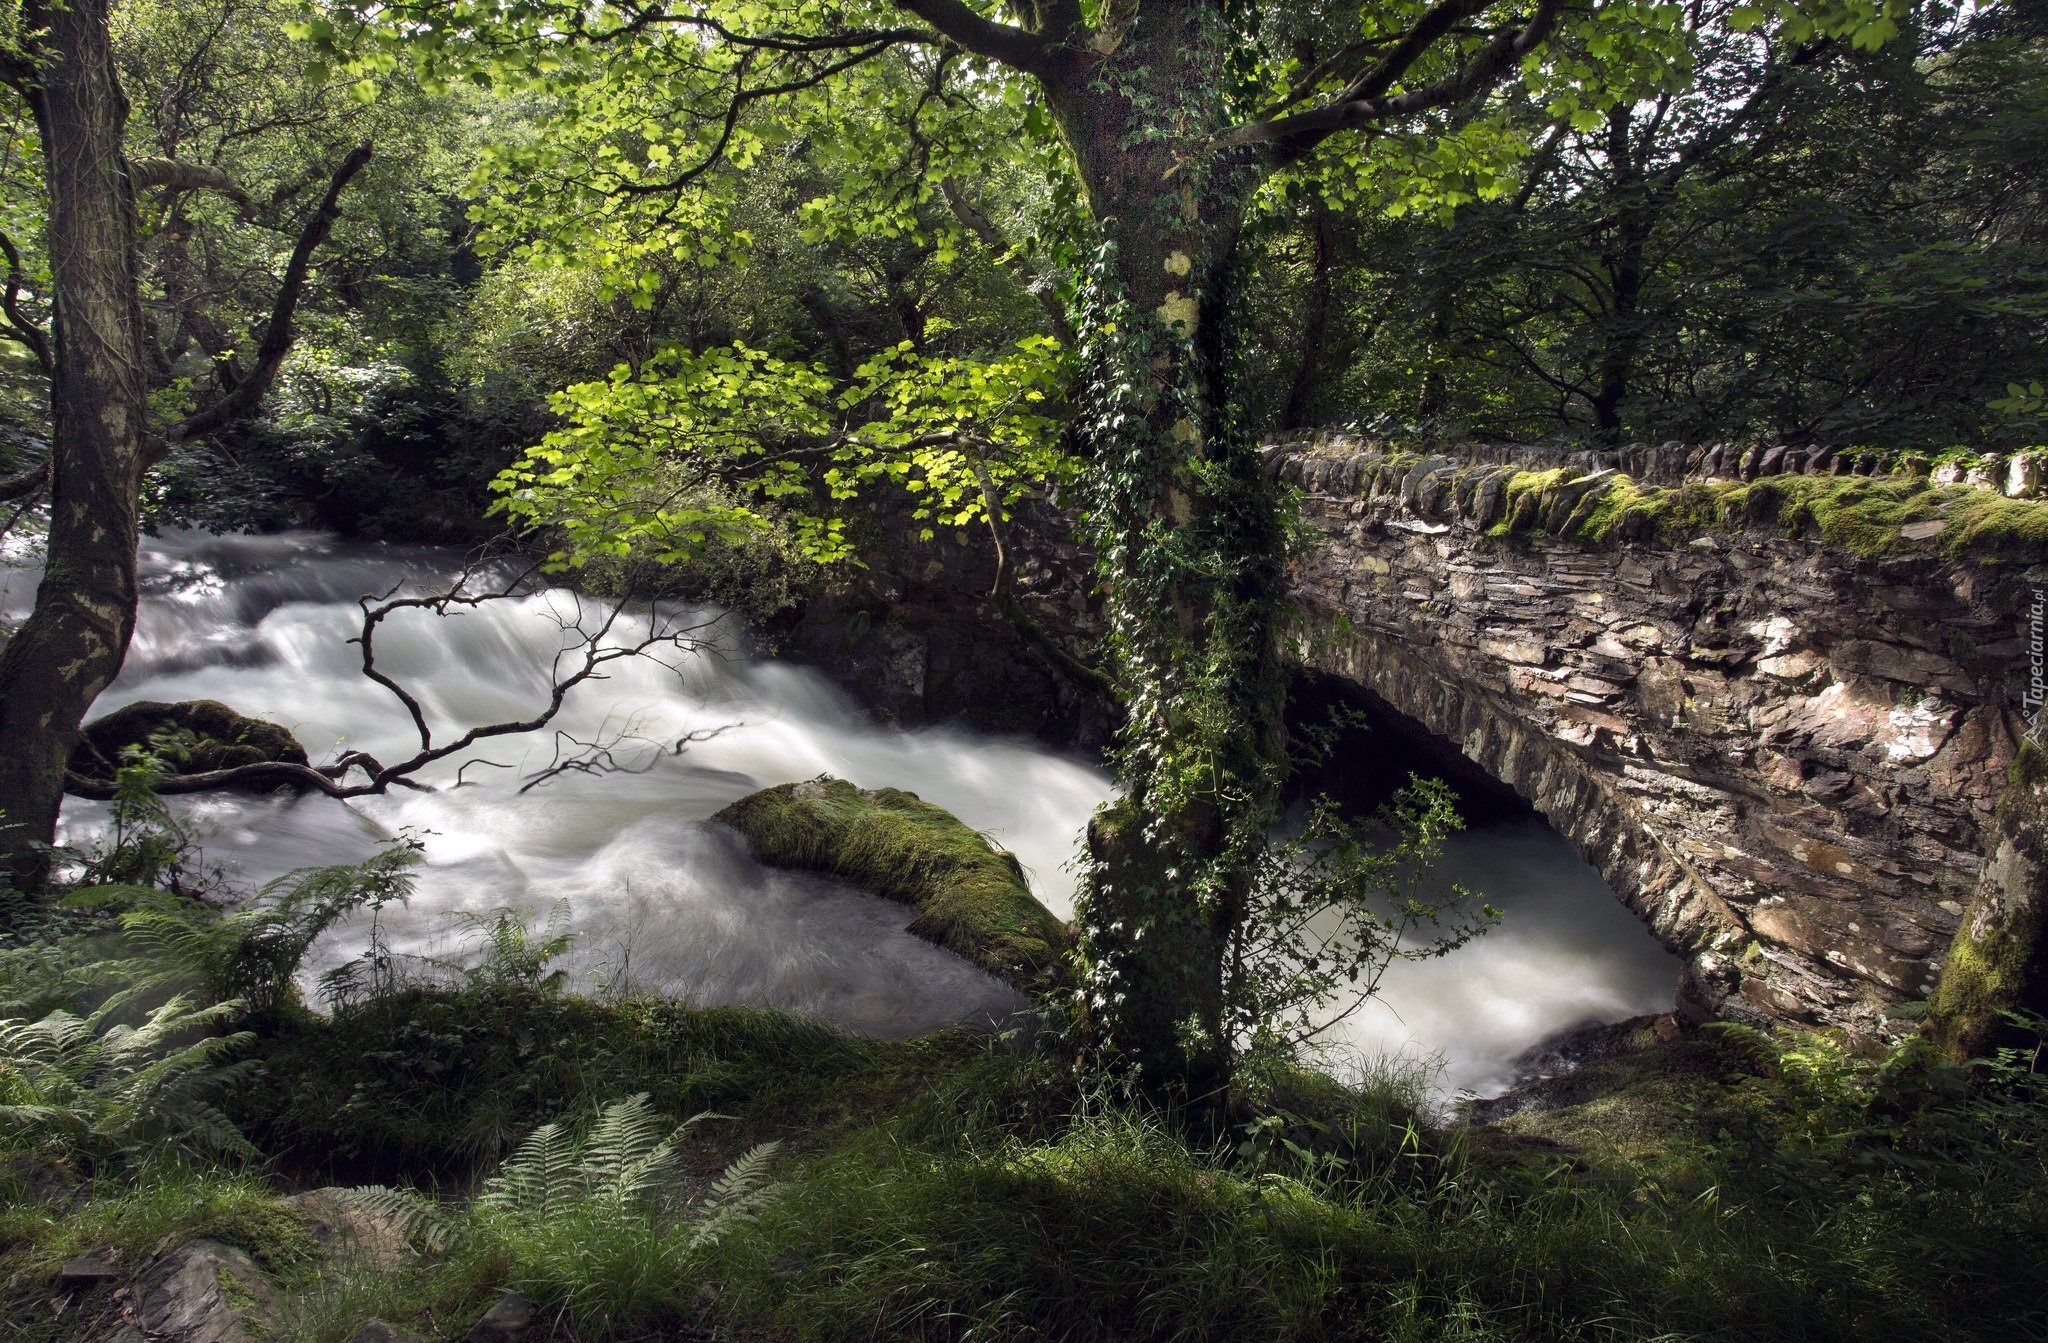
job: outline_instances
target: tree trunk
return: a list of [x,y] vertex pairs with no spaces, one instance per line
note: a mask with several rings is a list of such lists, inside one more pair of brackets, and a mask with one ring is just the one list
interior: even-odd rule
[[47,567],[31,615],[0,656],[0,811],[8,827],[0,836],[0,871],[23,890],[41,880],[61,801],[65,769],[83,715],[120,669],[135,619],[138,506],[147,415],[142,317],[136,278],[137,215],[121,146],[128,110],[117,76],[108,25],[110,0],[28,5],[23,27],[43,30],[37,43],[42,68],[29,94],[45,155],[54,304],[53,471]]
[[1176,161],[1172,146],[1225,125],[1222,27],[1203,6],[1145,8],[1085,88],[1051,89],[1048,97],[1077,163],[1101,241],[1075,328],[1081,332],[1080,431],[1091,459],[1092,505],[1110,621],[1110,650],[1127,703],[1118,759],[1126,796],[1094,819],[1080,908],[1087,1019],[1096,1045],[1157,1098],[1209,1110],[1228,1080],[1231,1045],[1224,1013],[1224,955],[1245,913],[1248,878],[1274,816],[1284,768],[1281,721],[1285,685],[1276,643],[1284,574],[1284,534],[1277,499],[1255,446],[1231,419],[1226,382],[1232,348],[1229,285],[1244,206],[1262,171],[1248,154]]
[[1434,421],[1447,410],[1448,390],[1445,369],[1449,361],[1449,342],[1451,326],[1451,310],[1454,299],[1453,271],[1445,269],[1431,285],[1429,315],[1429,337],[1425,350],[1415,416],[1426,434],[1434,434]]
[[1631,141],[1632,115],[1626,103],[1609,113],[1608,156],[1615,183],[1615,217],[1611,245],[1603,259],[1610,287],[1610,317],[1601,353],[1596,390],[1590,402],[1597,438],[1604,443],[1618,443],[1622,434],[1621,406],[1630,389],[1639,334],[1640,304],[1649,220],[1648,188],[1634,159]]
[[1312,202],[1313,259],[1304,316],[1299,360],[1281,418],[1281,429],[1294,430],[1308,427],[1310,411],[1319,392],[1322,360],[1327,341],[1334,286],[1336,239],[1335,218],[1327,203],[1318,194]]
[[1936,991],[1929,1002],[1928,1033],[1956,1062],[1968,1062],[2004,1045],[2025,1045],[2030,1035],[2010,1022],[2009,1013],[2048,1016],[2048,755],[2030,739],[2024,741],[1996,810],[1978,889],[1957,930]]

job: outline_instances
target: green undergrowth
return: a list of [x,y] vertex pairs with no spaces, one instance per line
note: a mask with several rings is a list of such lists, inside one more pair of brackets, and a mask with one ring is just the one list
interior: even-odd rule
[[[1864,556],[1923,553],[1983,563],[2029,563],[2048,559],[2048,500],[2009,499],[1989,489],[1932,485],[1925,476],[1772,476],[1749,482],[1693,482],[1674,487],[1645,486],[1623,475],[1588,485],[1586,474],[1571,467],[1538,472],[1517,472],[1504,485],[1506,508],[1488,532],[1495,536],[1546,534],[1598,544],[1653,540],[1678,543],[1706,534],[1761,528],[1814,537]],[[1934,534],[1909,538],[1902,531],[1914,523],[1940,523]]]
[[1070,937],[1065,926],[1034,898],[1017,860],[943,809],[897,789],[863,790],[843,780],[825,779],[767,788],[734,802],[714,817],[745,835],[759,860],[771,865],[826,872],[889,899],[913,905],[920,911],[908,930],[948,949],[1026,992],[1041,987],[1056,973]]
[[114,1250],[123,1265],[139,1266],[164,1249],[200,1238],[214,1239],[247,1251],[266,1274],[284,1286],[312,1287],[320,1277],[321,1253],[304,1218],[284,1200],[270,1180],[253,1173],[209,1170],[173,1163],[152,1164],[122,1177],[68,1180],[17,1154],[0,1169],[0,1318],[6,1321],[5,1337],[25,1343],[67,1343],[115,1338],[122,1324],[120,1305],[105,1289],[74,1300],[61,1315],[53,1309],[47,1284],[67,1261],[89,1251]]
[[756,1233],[726,1245],[715,1267],[718,1319],[738,1335],[799,1339],[2013,1339],[2038,1337],[2048,1318],[2034,1285],[2048,1266],[2038,1235],[2048,1227],[2042,1094],[1969,1099],[1913,1050],[1874,1064],[1819,1043],[1792,1047],[1741,1032],[1640,1046],[1605,1079],[1627,1095],[1621,1103],[1602,1091],[1513,1125],[1454,1135],[1418,1127],[1410,1110],[1325,1095],[1313,1116],[1290,1115],[1305,1139],[1247,1160],[1243,1147],[1194,1145],[1164,1122],[1111,1107],[1080,1107],[1052,1134],[905,1118],[860,1134],[814,1161]]
[[273,1185],[256,1174],[167,1165],[147,1167],[138,1177],[83,1182],[78,1202],[55,1206],[34,1197],[21,1181],[26,1169],[19,1164],[0,1176],[0,1189],[8,1194],[0,1219],[0,1255],[5,1255],[10,1277],[47,1278],[72,1257],[97,1248],[114,1247],[127,1262],[140,1262],[164,1242],[209,1237],[245,1249],[269,1272],[290,1281],[321,1255],[303,1217],[280,1200]]
[[962,1031],[902,1043],[867,1040],[807,1017],[750,1008],[693,1009],[655,999],[611,1003],[532,990],[485,988],[460,991],[417,989],[382,996],[324,1018],[300,1017],[258,1045],[263,1081],[234,1098],[229,1111],[267,1152],[311,1178],[346,1183],[429,1177],[464,1183],[499,1157],[534,1125],[580,1114],[605,1101],[645,1091],[659,1109],[678,1118],[709,1110],[731,1117],[705,1133],[705,1160],[743,1148],[767,1133],[799,1132],[798,1146],[816,1146],[887,1111],[981,1045]]
[[[1525,1112],[1465,1130],[1432,1121],[1416,1074],[1381,1074],[1355,1085],[1284,1067],[1248,1079],[1227,1132],[1198,1134],[1085,1088],[1059,1059],[968,1034],[876,1044],[777,1013],[589,1003],[497,989],[401,993],[328,1024],[295,1023],[260,1045],[265,1080],[236,1108],[267,1157],[241,1175],[146,1167],[55,1200],[20,1189],[0,1219],[0,1278],[22,1339],[100,1338],[48,1322],[47,1275],[72,1252],[114,1242],[139,1255],[197,1233],[245,1246],[281,1285],[285,1337],[339,1343],[374,1316],[435,1340],[457,1340],[506,1286],[542,1303],[552,1339],[1022,1340],[2019,1340],[2048,1332],[2047,1094],[2012,1057],[1975,1091],[1921,1049],[1868,1060],[1823,1042],[1713,1029],[1664,1041],[1638,1023],[1606,1056],[1552,1083]],[[522,1137],[543,1117],[590,1135],[598,1109],[643,1091],[666,1126],[709,1108],[733,1118],[699,1122],[676,1142],[700,1192],[752,1144],[782,1139],[762,1200],[715,1239],[695,1236],[705,1192],[631,1216],[574,1200],[556,1213],[511,1217],[466,1202],[497,1164],[474,1147],[497,1124]],[[283,1192],[339,1176],[314,1169],[324,1151],[352,1143],[381,1155],[384,1181],[438,1195],[440,1238],[399,1269],[320,1257]],[[67,1323],[112,1318],[93,1297]]]

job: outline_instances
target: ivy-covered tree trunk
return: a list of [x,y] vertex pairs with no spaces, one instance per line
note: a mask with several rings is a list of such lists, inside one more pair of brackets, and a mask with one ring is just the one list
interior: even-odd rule
[[53,463],[47,564],[33,612],[0,656],[0,826],[0,872],[22,889],[41,878],[62,797],[67,763],[83,715],[120,669],[135,621],[138,504],[147,416],[142,316],[136,276],[137,215],[121,141],[129,112],[117,75],[109,30],[109,0],[69,0],[25,7],[24,28],[43,31],[36,44],[39,66],[25,82],[44,148],[54,295]]
[[1206,5],[1148,9],[1082,86],[1053,88],[1048,96],[1079,168],[1100,239],[1075,325],[1080,343],[1082,434],[1092,460],[1092,508],[1111,627],[1111,650],[1127,709],[1118,765],[1126,795],[1094,820],[1080,914],[1087,1017],[1095,1044],[1157,1096],[1206,1108],[1228,1079],[1229,1051],[1224,1010],[1225,959],[1246,909],[1248,880],[1274,815],[1283,766],[1284,676],[1277,656],[1286,534],[1256,447],[1234,421],[1228,387],[1233,355],[1229,286],[1243,213],[1261,173],[1249,155],[1227,153],[1180,161],[1174,149],[1228,125],[1221,99],[1227,32]]

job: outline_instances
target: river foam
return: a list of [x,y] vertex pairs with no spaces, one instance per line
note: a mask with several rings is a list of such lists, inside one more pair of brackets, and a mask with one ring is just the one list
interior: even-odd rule
[[[1019,855],[1041,900],[1063,917],[1072,911],[1071,857],[1111,782],[1099,768],[1036,744],[947,729],[901,731],[878,725],[815,671],[749,654],[729,624],[702,612],[705,646],[663,664],[625,660],[572,695],[555,726],[584,739],[626,728],[657,744],[697,736],[680,754],[629,755],[641,772],[564,776],[521,794],[521,782],[552,758],[550,734],[490,742],[469,756],[510,768],[436,766],[421,777],[440,790],[353,800],[215,794],[176,802],[204,835],[206,856],[249,885],[293,867],[358,860],[401,829],[427,836],[427,863],[410,909],[384,913],[381,926],[398,950],[445,959],[462,940],[448,915],[514,907],[539,922],[561,906],[579,940],[565,963],[586,983],[715,1003],[756,1003],[818,1013],[873,1035],[906,1036],[957,1021],[999,1021],[1020,1001],[1008,987],[904,931],[911,911],[820,878],[760,868],[733,836],[704,822],[719,807],[760,786],[830,773],[868,787],[899,786],[943,806]],[[212,698],[291,727],[317,760],[350,748],[397,760],[417,745],[402,707],[360,672],[358,595],[448,576],[456,561],[447,551],[344,543],[312,534],[235,538],[178,533],[143,541],[144,604],[128,665],[94,713],[142,699]],[[1508,914],[1499,930],[1445,959],[1393,968],[1379,1000],[1338,1029],[1339,1051],[1437,1058],[1443,1090],[1498,1090],[1518,1053],[1560,1028],[1670,1007],[1676,965],[1559,837],[1534,821],[1472,831],[1454,841],[1446,873],[1482,891]],[[444,617],[414,611],[393,618],[378,635],[379,664],[414,690],[439,734],[535,712],[574,599],[545,591]],[[359,953],[367,937],[360,921],[322,940],[309,968],[314,974]],[[104,807],[71,798],[63,812],[66,835],[83,840],[99,828]]]

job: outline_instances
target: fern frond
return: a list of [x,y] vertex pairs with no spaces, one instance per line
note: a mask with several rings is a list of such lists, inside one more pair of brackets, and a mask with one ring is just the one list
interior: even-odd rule
[[204,1035],[180,1044],[191,1032],[209,1030],[240,1007],[234,1002],[194,1009],[182,994],[158,1006],[141,1025],[106,1024],[111,1005],[83,1018],[59,1011],[33,1023],[0,1022],[0,1073],[9,1078],[8,1106],[0,1110],[0,1122],[12,1128],[64,1136],[67,1141],[100,1140],[118,1150],[167,1139],[213,1155],[254,1156],[256,1151],[206,1096],[250,1072],[253,1063],[225,1063],[226,1057],[254,1039],[250,1034]]
[[694,1252],[714,1245],[731,1229],[754,1219],[760,1210],[777,1192],[776,1188],[765,1183],[770,1163],[782,1145],[779,1140],[758,1144],[729,1166],[707,1193],[703,1205],[704,1211],[686,1246],[686,1252]]
[[0,1104],[0,1126],[18,1129],[30,1129],[40,1127],[60,1127],[79,1124],[79,1116],[69,1107],[51,1104]]
[[649,1152],[620,1171],[610,1187],[609,1193],[620,1206],[628,1206],[652,1199],[679,1182],[681,1163],[680,1156],[671,1141],[664,1140]]
[[581,1191],[581,1175],[576,1144],[560,1123],[550,1123],[537,1128],[523,1141],[478,1198],[479,1205],[511,1211],[544,1212],[576,1197]]
[[708,1208],[717,1208],[747,1196],[765,1181],[770,1163],[782,1145],[780,1139],[758,1144],[732,1163],[706,1193],[704,1202]]
[[625,1198],[629,1175],[644,1181],[649,1161],[664,1148],[667,1125],[650,1107],[648,1094],[643,1092],[605,1107],[581,1149],[581,1165],[584,1181],[593,1192],[602,1191],[620,1199]]
[[368,1214],[387,1223],[406,1241],[416,1243],[437,1254],[460,1235],[460,1223],[438,1204],[414,1191],[374,1185],[347,1188],[340,1191],[342,1196]]

